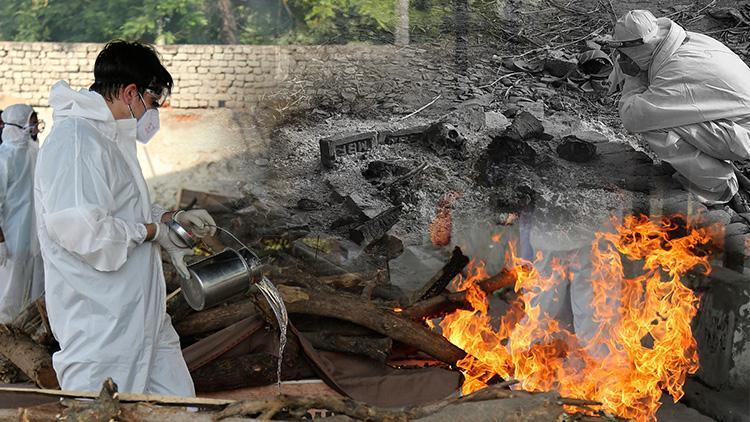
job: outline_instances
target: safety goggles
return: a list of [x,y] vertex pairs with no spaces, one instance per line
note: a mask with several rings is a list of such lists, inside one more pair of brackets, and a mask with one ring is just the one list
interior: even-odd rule
[[632,47],[636,47],[645,44],[643,38],[633,39],[635,40],[613,41],[615,40],[610,41],[606,41],[606,45],[614,49],[628,48]]
[[13,123],[7,122],[4,123],[4,126],[11,126],[16,127],[23,130],[28,129],[36,129],[36,131],[40,133],[43,132],[46,126],[44,120],[40,120],[34,125],[28,125],[24,126]]
[[161,89],[155,88],[147,88],[144,90],[144,94],[148,94],[150,105],[155,108],[159,108],[163,106],[166,102],[169,96],[169,90],[166,88]]

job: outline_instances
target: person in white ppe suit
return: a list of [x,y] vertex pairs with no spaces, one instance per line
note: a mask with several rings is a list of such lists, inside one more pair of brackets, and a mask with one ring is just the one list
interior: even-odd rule
[[2,114],[2,119],[5,123],[2,135],[3,142],[0,146],[0,323],[9,323],[32,301],[42,295],[44,288],[43,268],[34,218],[33,181],[35,165],[39,147],[32,140],[33,123],[29,120],[34,113],[33,107],[23,104],[16,104],[5,109]]
[[623,125],[630,132],[642,134],[658,157],[672,166],[676,171],[675,177],[705,205],[731,204],[741,212],[747,211],[746,204],[738,195],[738,179],[732,162],[750,159],[750,68],[726,46],[709,36],[687,31],[668,18],[657,18],[647,10],[635,10],[627,13],[617,21],[610,44],[619,53],[618,64],[610,79],[615,87],[624,81],[619,109]]
[[166,289],[160,255],[160,245],[168,254],[182,277],[190,277],[183,259],[191,250],[178,247],[171,241],[166,223],[171,217],[199,237],[215,233],[215,222],[204,210],[167,213],[160,207],[152,204],[136,153],[136,141],[148,142],[160,127],[158,110],[174,84],[152,46],[116,40],[107,44],[97,57],[94,69],[95,82],[90,89],[73,90],[63,80],[52,86],[49,102],[53,110],[53,127],[39,153],[35,183],[36,215],[46,278],[46,303],[52,331],[61,348],[53,357],[53,364],[62,389],[98,391],[106,378],[111,377],[123,392],[194,396],[194,386],[182,355],[179,340],[165,309]]

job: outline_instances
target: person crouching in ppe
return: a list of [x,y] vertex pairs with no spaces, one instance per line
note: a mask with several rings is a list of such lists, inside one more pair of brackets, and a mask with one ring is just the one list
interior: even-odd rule
[[619,53],[618,64],[610,79],[614,87],[624,81],[619,109],[623,125],[630,132],[642,134],[658,157],[672,166],[676,171],[675,178],[706,205],[730,204],[737,212],[747,212],[746,202],[738,195],[738,182],[732,161],[750,159],[750,69],[739,57],[723,44],[708,36],[687,31],[668,18],[657,18],[649,11],[635,10],[629,12],[617,21],[611,45]]
[[35,114],[31,106],[23,104],[15,104],[2,111],[2,119],[5,123],[2,135],[3,142],[0,146],[0,323],[9,323],[30,303],[43,294],[44,286],[43,267],[36,230],[34,211],[33,184],[34,170],[38,152],[38,147],[31,137],[33,123],[30,118]]
[[61,388],[68,390],[98,391],[104,378],[111,377],[123,392],[194,396],[194,386],[181,352],[179,339],[166,312],[166,288],[160,256],[161,245],[182,277],[190,277],[183,257],[194,252],[171,243],[167,222],[172,218],[198,237],[215,234],[215,222],[205,210],[183,211],[173,214],[152,203],[136,152],[136,141],[147,143],[159,128],[159,109],[171,91],[174,82],[152,46],[113,40],[98,54],[94,68],[95,83],[89,89],[73,90],[62,80],[51,88],[49,102],[54,112],[53,126],[41,149],[37,165],[35,188],[37,222],[46,276],[46,304],[52,331],[61,348],[52,358]]

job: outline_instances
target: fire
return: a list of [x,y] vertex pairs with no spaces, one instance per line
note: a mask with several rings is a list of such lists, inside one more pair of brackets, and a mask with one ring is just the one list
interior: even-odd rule
[[[677,401],[683,396],[682,386],[687,375],[698,371],[698,357],[690,323],[697,310],[698,298],[679,278],[692,268],[701,268],[706,274],[711,270],[706,256],[695,251],[709,242],[709,235],[705,229],[689,228],[684,236],[676,237],[678,227],[666,219],[656,223],[645,216],[624,218],[613,233],[596,233],[591,252],[594,321],[598,325],[592,338],[583,341],[545,313],[534,299],[571,275],[570,269],[553,260],[550,275],[542,276],[532,264],[517,257],[512,248],[506,259],[516,274],[515,291],[519,297],[498,321],[489,316],[487,296],[475,283],[486,277],[482,264],[472,266],[468,277],[460,282],[459,289],[465,290],[473,309],[457,311],[443,319],[440,325],[446,338],[470,354],[457,364],[465,376],[463,392],[468,393],[485,387],[492,377],[516,378],[524,390],[533,391],[557,390],[563,396],[599,401],[604,410],[626,418],[642,421],[654,421],[663,389]],[[623,264],[628,261],[637,262],[642,274],[629,278],[625,277]],[[539,253],[534,261],[538,262],[543,258]]]

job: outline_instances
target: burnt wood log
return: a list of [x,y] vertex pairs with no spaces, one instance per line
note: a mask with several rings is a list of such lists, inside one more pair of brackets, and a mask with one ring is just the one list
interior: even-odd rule
[[417,302],[401,312],[404,316],[416,321],[428,319],[432,319],[441,317],[460,309],[469,310],[471,306],[466,299],[466,291],[460,291],[458,292],[446,292],[426,300]]
[[333,335],[355,337],[371,337],[379,334],[369,329],[351,322],[334,318],[322,317],[314,315],[294,314],[290,314],[290,319],[296,328],[301,332],[315,332]]
[[[396,409],[381,408],[340,396],[295,396],[283,395],[257,400],[250,400],[233,403],[217,415],[215,421],[242,416],[254,416],[264,420],[272,419],[283,411],[286,419],[302,419],[309,409],[325,409],[337,415],[349,417],[345,420],[360,420],[386,422],[417,420],[429,421],[434,420],[447,421],[466,420],[469,414],[471,420],[496,420],[520,422],[552,421],[561,419],[565,411],[563,406],[584,407],[598,403],[588,401],[562,398],[556,393],[529,393],[522,391],[510,391],[505,384],[499,387],[492,387],[481,391],[481,395],[474,394],[460,398],[451,398],[427,405]],[[593,416],[586,420],[603,421],[607,418]]]
[[[248,387],[256,387],[274,384],[277,382],[277,357],[266,353],[253,353],[237,356],[220,358],[202,367],[191,373],[195,386],[196,392],[208,392],[229,390]],[[282,369],[281,380],[295,380],[313,377],[315,373],[305,360],[301,358],[300,349],[291,335],[288,340],[282,361]]]
[[66,407],[56,419],[64,421],[104,421],[117,420],[121,414],[119,395],[117,391],[117,386],[111,378],[107,378],[104,382],[98,398],[93,401],[72,401],[68,402]]
[[[471,305],[467,300],[467,292],[464,290],[456,292],[444,292],[437,296],[421,301],[415,303],[402,311],[402,314],[414,320],[432,319],[444,316],[459,309],[471,309]],[[494,291],[511,286],[515,283],[516,277],[515,272],[504,269],[502,271],[493,276],[478,282],[479,288],[488,294],[492,294]]]
[[382,237],[398,222],[401,215],[402,207],[403,206],[399,205],[382,212],[373,218],[357,226],[350,231],[349,238],[358,244],[367,244]]
[[379,362],[384,363],[387,359],[390,353],[393,341],[388,337],[345,336],[319,332],[300,332],[310,343],[314,347],[320,350],[353,354],[365,356]]
[[459,247],[455,247],[449,261],[424,285],[412,295],[411,304],[428,299],[437,295],[444,291],[447,286],[466,266],[469,262],[469,258],[464,255]]
[[217,331],[248,317],[257,314],[257,310],[254,304],[248,299],[235,303],[210,309],[192,314],[180,321],[176,322],[175,329],[180,336],[192,336]]
[[43,296],[27,305],[22,311],[11,323],[12,326],[17,328],[28,334],[36,342],[46,346],[53,342],[53,338],[47,317],[45,301]]
[[389,309],[383,309],[374,304],[357,297],[340,292],[332,298],[332,292],[279,284],[278,288],[283,298],[289,313],[306,314],[336,318],[352,322],[370,329],[380,334],[423,351],[441,361],[452,365],[466,356],[466,352],[455,346],[442,336],[431,331],[420,324],[403,317]]
[[191,374],[197,392],[207,392],[236,389],[246,387],[254,387],[272,384],[277,381],[277,358],[265,353],[255,353],[232,357],[220,358],[198,369]]
[[28,334],[17,328],[6,325],[0,325],[0,353],[3,355],[17,367],[37,385],[43,388],[59,389],[59,386],[55,372],[52,365],[52,358],[46,348],[32,340]]

